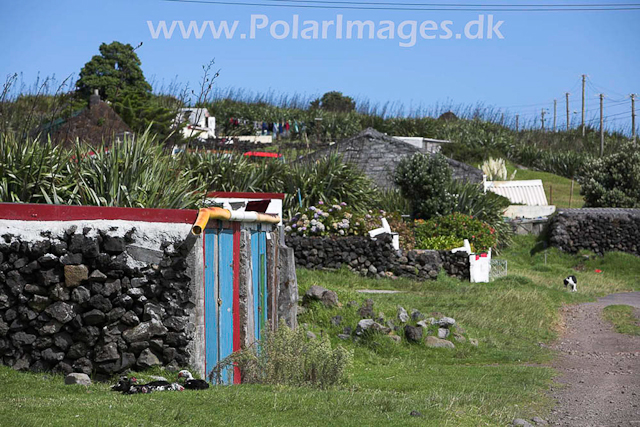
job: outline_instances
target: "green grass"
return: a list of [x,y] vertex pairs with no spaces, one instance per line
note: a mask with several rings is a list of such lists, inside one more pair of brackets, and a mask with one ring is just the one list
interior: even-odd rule
[[603,313],[604,319],[612,323],[617,333],[640,336],[640,321],[634,314],[634,307],[626,305],[611,305],[604,308]]
[[[451,426],[506,425],[515,417],[545,416],[553,403],[547,393],[555,372],[546,365],[554,354],[541,344],[555,340],[560,322],[559,309],[563,304],[587,301],[609,293],[639,289],[640,258],[614,252],[601,258],[566,255],[549,248],[544,264],[544,251],[530,255],[536,241],[531,237],[516,237],[513,245],[499,255],[509,261],[509,276],[487,284],[473,284],[442,276],[432,282],[366,279],[346,271],[329,272],[297,270],[301,295],[314,283],[337,291],[342,307],[329,309],[314,303],[298,320],[317,334],[329,335],[333,345],[344,345],[354,351],[354,366],[347,386],[325,390],[303,387],[262,386],[252,385],[211,387],[208,391],[126,396],[111,392],[106,384],[95,384],[89,387],[64,386],[62,377],[49,374],[19,373],[5,367],[0,367],[0,425],[227,425],[410,425]],[[435,312],[454,317],[469,337],[479,339],[479,347],[457,343],[454,350],[428,348],[403,342],[395,344],[387,336],[375,336],[357,343],[341,341],[336,336],[343,328],[331,325],[330,319],[337,314],[343,316],[343,325],[354,327],[359,319],[357,308],[347,302],[361,303],[368,298],[374,299],[374,311],[395,319],[397,304],[403,305],[408,311],[415,308],[428,315]],[[566,292],[561,281],[567,274],[576,274],[580,284],[579,293]],[[403,292],[390,295],[357,293],[357,289],[395,289]],[[423,418],[413,418],[408,414],[413,410],[422,412]]]
[[506,165],[509,177],[517,168],[517,172],[514,178],[516,180],[527,180],[538,179],[542,180],[547,198],[549,204],[554,205],[559,208],[579,208],[583,206],[584,202],[583,198],[580,194],[580,185],[574,180],[573,197],[571,197],[571,180],[551,173],[519,168],[507,160]]

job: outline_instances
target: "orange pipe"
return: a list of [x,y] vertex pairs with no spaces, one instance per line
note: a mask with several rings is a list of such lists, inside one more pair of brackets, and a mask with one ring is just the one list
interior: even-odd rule
[[195,235],[200,235],[210,219],[244,222],[259,222],[275,224],[281,223],[278,215],[272,215],[255,212],[246,212],[230,211],[226,209],[215,207],[211,208],[201,208],[192,229],[192,233]]
[[199,212],[195,222],[192,228],[192,232],[195,236],[201,234],[210,219],[230,220],[231,215],[230,211],[226,209],[215,207],[210,208],[203,208],[199,209]]

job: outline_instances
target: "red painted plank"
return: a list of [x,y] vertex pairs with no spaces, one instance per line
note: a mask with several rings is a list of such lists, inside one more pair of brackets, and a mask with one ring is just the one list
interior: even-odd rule
[[31,221],[63,221],[86,220],[120,220],[167,223],[194,223],[199,211],[195,210],[130,208],[91,206],[80,206],[37,204],[0,203],[0,219]]
[[[233,352],[241,351],[240,327],[241,329],[240,320],[239,283],[240,277],[240,223],[234,222],[233,225],[233,323],[234,327],[233,344]],[[234,366],[234,384],[241,384],[241,374],[238,366]]]
[[282,193],[263,193],[241,192],[217,192],[216,191],[207,193],[208,198],[216,197],[237,198],[262,199],[279,199],[283,200],[286,194]]

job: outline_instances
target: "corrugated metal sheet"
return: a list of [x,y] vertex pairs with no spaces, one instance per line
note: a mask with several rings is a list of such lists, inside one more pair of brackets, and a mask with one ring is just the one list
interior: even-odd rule
[[530,206],[544,206],[548,205],[547,200],[542,181],[538,180],[501,181],[487,181],[485,185],[486,190],[491,191],[505,197],[515,204],[522,204]]

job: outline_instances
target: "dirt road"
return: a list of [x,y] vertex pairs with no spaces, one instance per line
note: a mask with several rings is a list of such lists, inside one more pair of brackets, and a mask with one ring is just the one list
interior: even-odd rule
[[561,426],[631,426],[640,427],[640,337],[620,334],[616,333],[610,324],[601,318],[602,309],[607,305],[624,304],[636,307],[636,314],[640,313],[640,292],[609,295],[595,302],[566,307],[565,314],[566,329],[563,337],[553,347],[561,353],[553,365],[561,374],[557,381],[565,386],[554,387],[554,396],[557,400],[557,405],[550,418],[550,424]]

